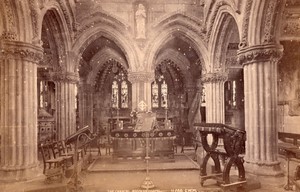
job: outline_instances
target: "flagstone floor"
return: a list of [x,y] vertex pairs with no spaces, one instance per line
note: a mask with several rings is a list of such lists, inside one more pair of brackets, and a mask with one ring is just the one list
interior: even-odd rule
[[[92,156],[98,160],[85,171],[80,174],[79,179],[82,183],[83,191],[86,192],[146,192],[148,190],[143,190],[142,185],[145,184],[145,179],[149,178],[155,187],[147,192],[157,192],[163,191],[168,192],[191,192],[214,191],[220,191],[216,184],[216,180],[207,180],[202,188],[200,185],[199,168],[196,162],[193,162],[194,154],[190,152],[183,154],[178,154],[176,165],[172,168],[171,163],[154,164],[150,162],[150,166],[155,169],[149,171],[148,177],[145,168],[145,164],[142,159],[140,162],[136,161],[129,161],[116,164],[121,171],[116,170],[108,163],[110,156],[103,155],[99,157],[96,153]],[[0,191],[7,192],[67,192],[66,184],[69,180],[66,180],[62,183],[45,184],[44,181],[45,177],[42,175],[31,181],[13,183],[0,183]],[[284,192],[283,186],[287,182],[285,177],[276,178],[260,177],[255,177],[248,174],[246,177],[249,183],[253,182],[256,189],[257,187],[257,183],[261,185],[260,189],[250,190],[254,192]],[[283,170],[286,170],[286,161],[281,158],[282,163],[281,164]],[[290,166],[293,170],[297,163],[292,162]],[[130,167],[133,167],[137,170],[129,171]],[[101,169],[106,169],[106,171],[101,171]],[[161,166],[161,170],[157,169]],[[292,172],[290,174],[292,177]]]

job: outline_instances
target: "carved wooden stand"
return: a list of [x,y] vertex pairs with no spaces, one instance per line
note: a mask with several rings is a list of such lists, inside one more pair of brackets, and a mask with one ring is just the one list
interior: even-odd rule
[[[200,183],[202,187],[205,180],[210,179],[216,179],[218,183],[224,191],[234,189],[243,190],[246,184],[245,171],[243,164],[243,157],[239,156],[244,152],[245,140],[245,131],[236,129],[223,124],[209,123],[199,123],[194,125],[195,130],[200,132],[202,145],[205,151],[206,151],[206,155],[203,160],[200,166]],[[230,182],[230,170],[233,165],[237,166],[238,170],[238,181]],[[206,169],[209,158],[212,158],[215,168],[211,174],[207,174],[207,169]],[[224,150],[217,149],[220,138],[223,138]],[[220,161],[219,157],[223,157],[226,160],[223,171],[221,169]],[[210,133],[212,136],[212,143],[210,146],[208,143],[208,139],[207,137]]]
[[70,142],[75,144],[75,151],[73,159],[74,159],[74,169],[71,178],[70,177],[68,184],[67,182],[68,191],[73,192],[81,192],[83,191],[82,182],[79,177],[80,171],[78,159],[78,153],[79,149],[83,149],[85,145],[89,144],[93,139],[95,139],[91,134],[90,130],[89,130],[88,126],[86,126],[78,131],[74,134],[68,137],[66,140],[67,143],[71,143]]

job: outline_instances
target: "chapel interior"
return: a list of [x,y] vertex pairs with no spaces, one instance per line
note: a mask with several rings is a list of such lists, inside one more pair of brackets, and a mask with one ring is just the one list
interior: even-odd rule
[[84,191],[129,192],[160,191],[183,192],[220,191],[300,191],[300,0],[83,0],[0,0],[0,187],[5,191]]

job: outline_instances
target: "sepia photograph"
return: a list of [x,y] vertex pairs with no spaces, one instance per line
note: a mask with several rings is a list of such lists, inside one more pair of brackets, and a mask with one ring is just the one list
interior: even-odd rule
[[0,192],[269,192],[300,191],[300,0],[0,0]]

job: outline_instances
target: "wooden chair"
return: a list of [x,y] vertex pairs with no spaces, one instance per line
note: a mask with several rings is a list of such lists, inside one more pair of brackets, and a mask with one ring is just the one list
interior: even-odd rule
[[[72,147],[72,144],[66,144],[64,140],[60,140],[62,141],[59,141],[59,145],[60,153],[61,156],[72,156],[72,162],[73,164],[74,159],[73,159],[75,151],[74,147]],[[77,160],[80,160],[78,159],[83,158],[83,150],[79,149],[77,152]]]
[[42,144],[40,145],[40,149],[42,154],[43,162],[43,173],[46,177],[45,181],[46,183],[50,183],[53,179],[54,178],[59,178],[62,183],[63,177],[64,179],[65,163],[66,159],[63,157],[55,157],[53,151],[52,146],[54,145],[51,143],[47,144]]
[[66,148],[66,146],[65,146],[63,141],[58,141],[53,143],[53,152],[55,157],[63,157],[66,161],[66,165],[67,167],[71,166],[69,164],[70,161],[71,165],[72,165],[74,161],[73,160],[73,154],[68,152]]

